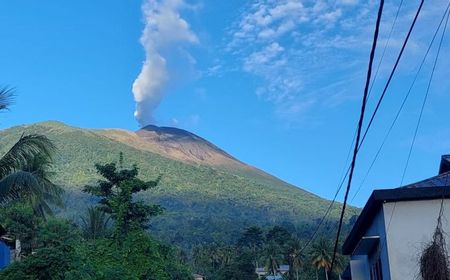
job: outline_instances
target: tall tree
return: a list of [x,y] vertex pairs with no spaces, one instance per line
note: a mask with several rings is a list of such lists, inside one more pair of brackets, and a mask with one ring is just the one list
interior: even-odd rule
[[114,235],[119,242],[131,231],[135,229],[143,229],[147,228],[150,217],[158,215],[163,211],[162,207],[158,205],[148,205],[141,201],[135,201],[133,195],[142,191],[148,190],[157,186],[160,180],[160,177],[153,181],[144,181],[138,178],[138,169],[136,165],[129,169],[122,168],[118,169],[115,163],[103,164],[95,164],[97,171],[104,179],[98,181],[97,185],[93,186],[89,185],[85,186],[84,191],[96,196],[100,197],[100,204],[98,208],[111,216],[114,223]]
[[262,249],[264,242],[264,238],[263,231],[260,227],[256,226],[251,226],[245,230],[241,237],[238,241],[238,246],[241,248],[246,248],[250,250],[253,260],[253,265],[258,268],[258,256],[260,253]]
[[301,241],[297,238],[294,238],[288,242],[288,259],[290,267],[290,279],[294,279],[293,275],[295,275],[295,279],[298,280],[299,278],[299,271],[303,264],[302,245]]
[[274,242],[270,242],[266,247],[264,253],[264,257],[266,265],[266,268],[270,275],[276,276],[278,272],[279,266],[284,257],[282,253],[282,251],[279,245]]
[[285,249],[285,245],[292,239],[292,235],[291,234],[288,230],[283,227],[279,226],[275,226],[271,229],[270,229],[266,235],[266,239],[267,243],[273,242],[279,245]]
[[[331,267],[332,255],[332,249],[331,245],[326,239],[322,238],[312,245],[311,257],[313,266],[317,269],[315,270],[320,271],[318,270],[323,269],[325,274],[326,279],[328,280],[328,273]],[[318,280],[318,276],[316,273],[316,277]]]

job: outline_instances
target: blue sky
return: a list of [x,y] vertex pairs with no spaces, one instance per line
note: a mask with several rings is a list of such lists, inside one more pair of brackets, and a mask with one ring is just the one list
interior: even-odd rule
[[[331,1],[284,0],[226,1],[187,0],[135,1],[110,0],[46,1],[20,0],[0,2],[0,84],[17,87],[17,99],[10,113],[2,115],[1,128],[47,120],[59,120],[78,127],[138,129],[140,124],[151,122],[188,129],[208,139],[240,159],[321,196],[332,198],[342,173],[358,116],[378,1],[339,0]],[[450,134],[448,106],[450,39],[447,33],[416,143],[404,183],[426,178],[436,174],[441,154],[450,153]],[[359,158],[353,192],[358,188],[406,92],[446,5],[443,0],[427,2],[384,103]],[[399,185],[436,49],[435,45],[407,104],[375,165],[352,204],[363,205],[373,188],[395,187]],[[369,103],[370,112],[396,56],[419,1],[405,1],[388,45]],[[400,1],[386,1],[375,67],[385,45]],[[138,122],[134,115],[137,99],[138,103]]]

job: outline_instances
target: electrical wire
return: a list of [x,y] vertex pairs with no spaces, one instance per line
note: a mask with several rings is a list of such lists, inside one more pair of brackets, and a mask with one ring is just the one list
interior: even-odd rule
[[[449,10],[450,6],[450,1],[445,11],[437,30],[435,34],[439,31],[441,25],[443,20],[447,17],[442,34],[440,40],[436,56],[428,84],[425,96],[423,100],[421,110],[411,145],[407,162],[405,166],[404,173],[406,169],[410,158],[410,156],[413,147],[422,116],[423,110],[425,106],[429,93],[429,91],[434,73],[440,53],[444,36],[446,31],[449,19],[450,14]],[[388,222],[386,229],[386,235],[388,234],[390,229],[394,214],[397,206],[397,202],[394,203]],[[381,251],[386,244],[386,240],[382,244],[380,249]],[[447,185],[448,173],[446,177],[445,185]],[[403,182],[399,185],[402,186]]]
[[352,202],[355,198],[363,186],[367,178],[379,156],[383,148],[399,117],[414,86],[421,71],[430,51],[445,18],[445,17],[449,10],[450,6],[450,1],[445,11],[432,38],[432,39],[422,60],[414,78],[402,102],[400,107],[387,132],[374,158],[371,163],[369,168],[366,173],[359,187],[355,193],[351,201]]
[[[343,220],[347,202],[348,196],[351,186],[354,168],[355,168],[357,154],[371,126],[389,86],[396,69],[409,39],[418,17],[424,4],[424,0],[422,0],[418,8],[405,40],[402,46],[401,50],[389,77],[382,94],[379,99],[371,118],[368,124],[360,145],[359,140],[359,135],[357,136],[357,140],[355,144],[355,149],[351,168],[348,181],[347,188],[345,195],[340,219],[334,247],[333,254],[330,271],[332,272],[334,264],[336,257],[337,250],[339,242],[340,233],[342,229]],[[362,126],[362,122],[364,117],[364,110],[361,110],[360,125],[358,134],[360,134]],[[365,103],[364,105],[365,99],[363,102],[363,109],[365,109]]]
[[399,14],[400,11],[403,5],[404,0],[401,0],[399,5],[397,9],[395,17],[389,33],[388,36],[387,40],[384,46],[380,60],[377,66],[377,68],[369,90],[368,98],[370,97],[372,90],[377,79],[380,68],[380,67],[385,56],[386,51],[390,41],[392,34],[398,18]]
[[332,272],[335,261],[337,249],[338,246],[340,233],[342,228],[343,218],[345,212],[347,199],[350,189],[356,162],[361,135],[364,118],[366,107],[370,81],[371,80],[372,68],[377,44],[380,26],[384,5],[384,0],[380,0],[380,4],[377,17],[374,35],[372,46],[370,54],[369,63],[366,81],[362,103],[360,116],[359,120],[356,140],[353,154],[349,177],[340,219],[337,234],[331,265],[330,272]]
[[428,98],[431,85],[434,75],[435,69],[437,64],[441,49],[444,37],[446,31],[450,13],[448,13],[446,23],[445,23],[442,35],[440,39],[439,45],[436,57],[434,62],[429,81],[427,87],[425,95],[423,100],[422,105],[417,123],[414,134],[413,138],[409,151],[405,167],[403,173],[400,185],[402,185],[404,180],[405,175],[409,164],[412,152],[420,125],[422,119],[424,108],[426,104]]
[[[351,166],[349,166],[339,185],[335,194],[330,204],[325,213],[319,222],[315,230],[311,236],[301,250],[304,251],[312,242],[315,238],[321,227],[325,221],[331,210],[344,183],[350,171]],[[399,61],[403,53],[404,48],[409,39],[409,37],[415,24],[417,18],[423,3],[422,1],[418,11],[414,19],[412,26],[411,26],[400,53],[398,56],[396,63],[393,70],[392,70],[390,78],[384,88],[384,93],[386,92]],[[392,32],[400,10],[402,5],[403,1],[401,1],[397,10],[396,16],[389,35],[388,42]],[[360,149],[370,128],[371,123],[366,129],[363,137],[358,148],[358,150]],[[356,131],[353,139],[351,147],[352,146],[356,137]],[[377,112],[374,112],[371,119],[373,119]],[[387,46],[388,41],[384,47],[383,54]],[[380,63],[384,56],[384,54],[380,58]],[[381,102],[380,100],[378,103],[378,107]],[[349,156],[348,154],[346,162]],[[377,68],[378,69],[380,64],[379,64]],[[371,89],[373,88],[373,83]]]
[[[421,0],[419,7],[416,13],[412,23],[410,27],[406,37],[404,41],[400,52],[397,58],[393,68],[386,83],[382,93],[379,99],[372,115],[362,138],[361,144],[361,146],[364,141],[377,113],[384,98],[388,88],[391,82],[395,72],[397,68],[404,51],[409,40],[411,34],[415,26],[418,17],[420,13],[424,3],[424,0]],[[360,148],[359,146],[358,149]]]
[[[312,242],[314,240],[325,220],[328,216],[333,206],[336,201],[338,195],[348,175],[350,170],[350,165],[348,167],[343,175],[342,179],[330,204],[325,213],[320,220],[314,232],[300,251],[303,252]],[[389,33],[388,38],[384,46],[382,54],[379,62],[377,66],[376,72],[369,91],[368,98],[371,93],[373,88],[373,84],[375,83],[380,67],[385,55],[387,47],[388,46],[395,26],[399,15],[399,13],[403,4],[403,0],[401,0],[396,12],[396,14]],[[351,148],[354,144],[355,138],[356,140],[357,129],[355,129],[355,133],[351,142],[345,163],[347,163],[350,157],[352,149]],[[364,138],[361,142],[361,145],[364,140]],[[342,172],[344,173],[345,168]]]

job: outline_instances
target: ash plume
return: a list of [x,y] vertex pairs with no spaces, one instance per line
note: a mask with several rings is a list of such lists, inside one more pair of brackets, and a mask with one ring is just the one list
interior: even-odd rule
[[168,49],[183,43],[197,43],[198,39],[196,35],[191,29],[187,21],[181,17],[179,10],[188,6],[183,0],[146,0],[142,7],[144,17],[145,27],[140,38],[140,41],[145,51],[145,59],[141,71],[133,84],[132,90],[136,104],[135,117],[142,127],[154,122],[153,113],[160,103],[164,96],[166,87],[171,77],[171,72],[167,65],[169,57],[166,53]]

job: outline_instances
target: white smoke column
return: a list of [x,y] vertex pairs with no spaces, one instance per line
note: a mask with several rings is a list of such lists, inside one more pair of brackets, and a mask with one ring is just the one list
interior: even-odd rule
[[144,48],[146,56],[142,69],[136,80],[134,81],[132,89],[136,103],[135,119],[143,126],[153,123],[153,113],[160,103],[164,95],[164,87],[170,79],[170,72],[167,68],[166,60],[161,53],[173,46],[183,43],[194,43],[198,42],[198,38],[191,30],[188,23],[180,15],[179,10],[187,5],[182,0],[146,0],[142,7],[143,12],[145,19],[145,27],[141,36],[140,41]]

